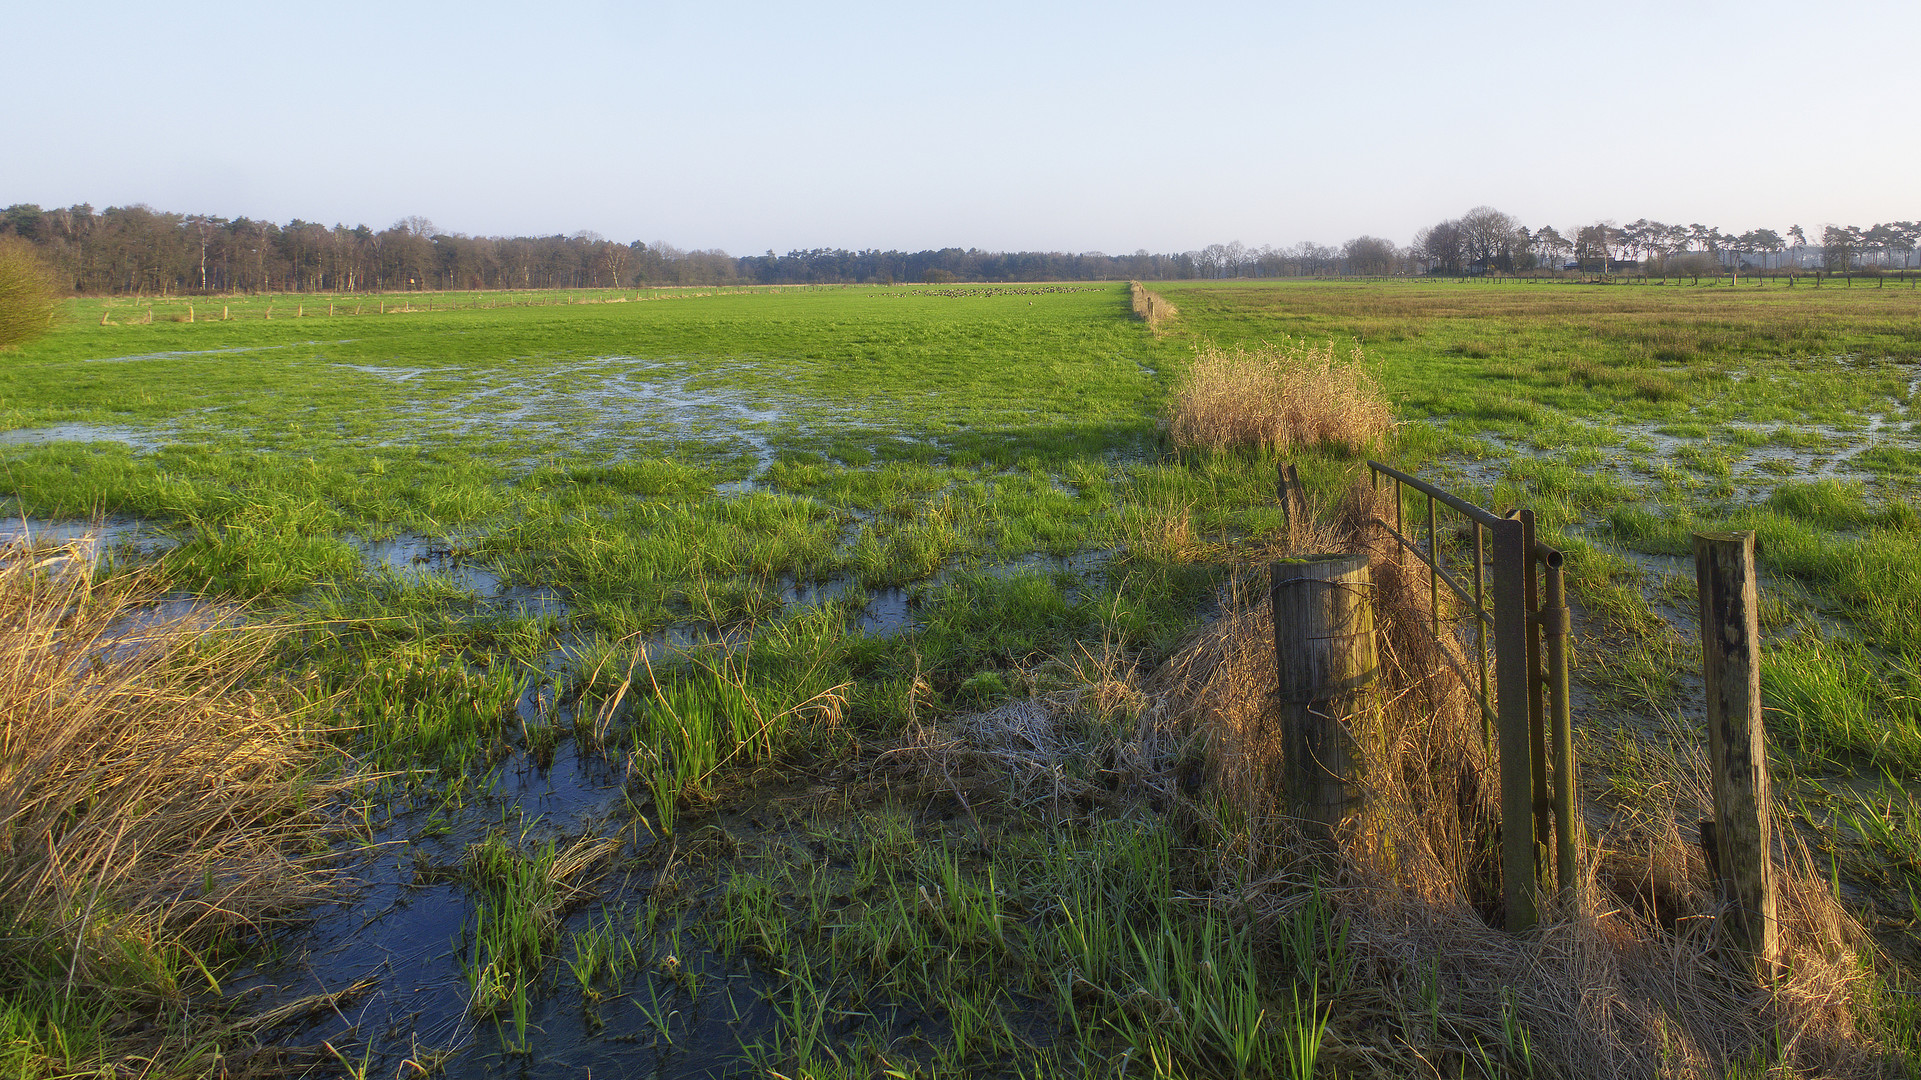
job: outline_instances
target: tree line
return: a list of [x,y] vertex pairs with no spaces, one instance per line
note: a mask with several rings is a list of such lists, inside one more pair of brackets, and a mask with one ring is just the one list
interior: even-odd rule
[[1488,206],[1421,230],[1406,247],[1375,236],[1359,236],[1338,247],[1307,242],[1287,247],[1217,244],[1181,253],[999,252],[954,247],[921,251],[816,249],[738,257],[719,250],[683,250],[666,243],[619,243],[587,231],[540,237],[477,237],[438,229],[426,217],[410,216],[382,230],[294,220],[288,223],[166,212],[139,204],[96,211],[86,203],[55,210],[22,203],[0,210],[0,235],[27,241],[52,270],[58,286],[83,294],[488,290],[693,285],[1007,281],[1166,280],[1247,277],[1517,273],[1574,264],[1664,263],[1686,272],[1686,264],[1741,265],[1758,256],[1762,266],[1819,264],[1832,269],[1910,264],[1921,238],[1921,223],[1825,227],[1816,246],[1799,225],[1781,233],[1763,228],[1736,235],[1700,225],[1674,226],[1642,219],[1623,227],[1605,222],[1561,231],[1547,225],[1532,229]]
[[1784,267],[1817,268],[1837,272],[1865,269],[1908,268],[1921,244],[1921,221],[1897,221],[1870,226],[1824,225],[1816,245],[1801,224],[1792,225],[1784,232],[1759,227],[1737,234],[1701,224],[1669,224],[1642,218],[1623,226],[1606,221],[1570,228],[1564,233],[1547,224],[1532,230],[1498,209],[1483,206],[1419,231],[1404,255],[1424,273],[1519,273],[1538,268],[1607,269],[1632,265],[1647,272],[1688,273],[1720,272],[1727,268],[1767,271]]

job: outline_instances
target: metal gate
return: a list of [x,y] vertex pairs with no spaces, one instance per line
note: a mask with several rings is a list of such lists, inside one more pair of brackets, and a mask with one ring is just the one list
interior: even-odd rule
[[[1402,471],[1370,460],[1370,479],[1377,492],[1384,481],[1392,483],[1394,520],[1375,522],[1428,568],[1432,630],[1445,658],[1480,704],[1485,746],[1497,731],[1501,803],[1503,889],[1508,930],[1523,930],[1535,925],[1546,847],[1553,844],[1556,883],[1565,894],[1575,886],[1579,821],[1575,820],[1574,774],[1567,672],[1568,615],[1561,552],[1536,540],[1533,512],[1524,508],[1499,516]],[[1409,536],[1406,488],[1425,500],[1424,540]],[[1443,631],[1441,594],[1443,586],[1461,602],[1464,613]],[[1437,508],[1456,513],[1471,530],[1471,552],[1467,547],[1467,527],[1444,534],[1437,523]]]

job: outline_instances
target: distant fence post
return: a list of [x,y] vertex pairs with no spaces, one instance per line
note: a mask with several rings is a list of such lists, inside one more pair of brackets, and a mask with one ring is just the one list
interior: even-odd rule
[[1359,808],[1363,747],[1374,748],[1380,723],[1374,692],[1376,659],[1371,576],[1367,554],[1311,556],[1271,563],[1271,590],[1284,750],[1283,791],[1288,812],[1313,839],[1329,839]]
[[1757,590],[1754,569],[1755,535],[1753,531],[1694,533],[1693,544],[1697,572],[1714,812],[1711,832],[1704,827],[1703,846],[1712,853],[1714,875],[1719,883],[1724,914],[1719,921],[1723,940],[1751,957],[1758,975],[1771,975],[1778,953],[1778,925],[1772,861],[1771,789],[1762,720]]
[[1289,550],[1297,548],[1310,521],[1305,494],[1296,466],[1286,462],[1279,462],[1277,466],[1277,494],[1284,513]]

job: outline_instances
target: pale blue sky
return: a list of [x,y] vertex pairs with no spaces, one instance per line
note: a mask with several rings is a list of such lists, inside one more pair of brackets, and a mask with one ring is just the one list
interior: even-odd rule
[[384,227],[411,213],[466,234],[596,233],[746,254],[810,246],[1175,251],[1239,239],[1246,244],[1337,243],[1366,232],[1405,244],[1417,228],[1485,202],[1535,227],[1645,217],[1741,230],[1921,218],[1921,133],[1911,78],[1921,37],[1921,2],[1767,2],[1102,4],[953,0],[943,4],[337,3],[6,3],[0,71],[0,204],[148,203],[160,209]]

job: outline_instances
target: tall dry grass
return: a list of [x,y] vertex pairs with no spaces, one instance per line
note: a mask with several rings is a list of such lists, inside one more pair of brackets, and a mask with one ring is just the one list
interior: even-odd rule
[[239,623],[232,613],[196,609],[164,618],[156,612],[157,586],[142,572],[99,576],[85,544],[62,549],[11,545],[0,549],[0,985],[169,998],[215,982],[213,953],[237,933],[256,932],[337,888],[321,836],[336,824],[328,812],[330,789],[310,781],[321,746],[297,695],[264,674],[275,630]]
[[1777,852],[1786,968],[1774,985],[1757,987],[1714,951],[1712,928],[1717,903],[1704,860],[1675,824],[1711,816],[1705,763],[1697,752],[1660,753],[1658,800],[1639,807],[1583,847],[1579,890],[1570,903],[1547,903],[1537,932],[1515,936],[1500,925],[1495,767],[1483,750],[1478,712],[1428,634],[1426,569],[1365,526],[1385,508],[1359,484],[1315,543],[1329,550],[1367,550],[1371,558],[1387,737],[1382,759],[1367,763],[1364,810],[1331,859],[1297,841],[1275,799],[1280,759],[1267,697],[1274,684],[1273,637],[1262,574],[1226,598],[1227,615],[1201,634],[1163,673],[1162,709],[1206,738],[1210,785],[1247,816],[1242,832],[1228,838],[1248,875],[1231,900],[1255,913],[1257,931],[1274,934],[1314,881],[1344,915],[1357,976],[1338,1004],[1325,1053],[1345,1075],[1408,1076],[1477,1073],[1491,1060],[1515,1074],[1597,1078],[1756,1075],[1882,1076],[1900,1068],[1856,1022],[1860,998],[1872,971],[1861,959],[1868,940],[1800,849]]
[[54,325],[59,313],[54,275],[30,243],[16,236],[0,237],[0,349],[8,349],[43,335]]
[[1318,344],[1286,338],[1254,348],[1203,346],[1196,353],[1170,401],[1164,421],[1175,446],[1184,449],[1219,449],[1242,448],[1277,451],[1328,447],[1357,452],[1379,443],[1393,427],[1390,406],[1365,367],[1360,346],[1342,350],[1332,340]]

